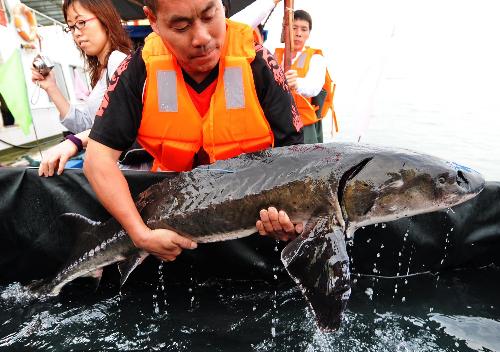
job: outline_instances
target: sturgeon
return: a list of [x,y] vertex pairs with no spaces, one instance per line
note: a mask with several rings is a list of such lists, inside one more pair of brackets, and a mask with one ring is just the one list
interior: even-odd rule
[[[404,150],[349,143],[334,143],[283,147],[243,155],[190,171],[175,174],[148,188],[137,197],[136,205],[146,224],[152,229],[163,228],[171,229],[199,243],[231,240],[256,233],[255,223],[259,216],[259,211],[270,206],[285,210],[293,222],[304,224],[304,232],[282,249],[281,260],[290,276],[300,288],[322,330],[331,331],[338,329],[351,291],[350,284],[349,262],[345,242],[360,227],[451,207],[477,195],[484,188],[484,178],[474,170],[431,156]],[[93,276],[99,279],[105,266],[118,262],[122,286],[134,269],[148,254],[136,248],[119,223],[113,218],[105,222],[95,222],[77,214],[63,214],[62,218],[78,237],[71,260],[52,278],[32,285],[32,291],[39,295],[57,296],[64,285],[80,276]]]

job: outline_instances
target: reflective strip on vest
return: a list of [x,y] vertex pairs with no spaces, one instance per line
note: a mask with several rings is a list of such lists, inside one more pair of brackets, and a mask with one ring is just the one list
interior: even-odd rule
[[157,72],[157,81],[158,103],[158,108],[160,112],[178,112],[177,90],[177,86],[176,73],[174,70],[161,70]]
[[226,109],[241,109],[245,107],[245,100],[242,67],[226,67],[224,71],[224,86],[226,105]]
[[[176,81],[176,72],[173,70],[162,70],[157,72],[158,107],[160,112],[178,112],[177,88]],[[224,73],[224,85],[226,104],[226,109],[240,109],[245,107],[245,101],[242,70],[240,67],[226,67]]]

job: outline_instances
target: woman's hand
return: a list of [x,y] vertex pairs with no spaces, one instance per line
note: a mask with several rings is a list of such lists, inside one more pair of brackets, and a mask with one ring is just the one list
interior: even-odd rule
[[255,223],[260,235],[273,237],[279,240],[287,241],[295,239],[303,230],[303,224],[301,223],[294,225],[291,221],[286,213],[282,210],[278,212],[276,208],[272,207],[260,210],[260,219]]
[[77,154],[78,150],[77,146],[70,141],[66,140],[49,149],[45,154],[38,171],[39,176],[53,176],[56,171],[58,176],[63,172],[65,164],[69,159]]
[[46,91],[53,90],[51,89],[57,88],[57,84],[55,79],[55,75],[53,71],[51,70],[47,76],[44,76],[38,72],[35,68],[32,68],[32,81]]

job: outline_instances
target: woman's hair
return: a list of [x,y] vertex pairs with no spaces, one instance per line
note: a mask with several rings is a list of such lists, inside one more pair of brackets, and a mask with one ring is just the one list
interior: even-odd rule
[[103,26],[107,34],[110,45],[110,51],[108,52],[102,65],[100,65],[97,56],[89,56],[80,48],[79,48],[87,64],[91,80],[91,86],[94,87],[97,83],[102,73],[103,69],[107,67],[108,60],[111,53],[115,50],[117,50],[128,54],[131,50],[132,44],[130,39],[122,26],[120,16],[110,0],[64,0],[63,5],[63,13],[66,22],[67,20],[67,13],[70,6],[77,2],[85,9],[93,13]]

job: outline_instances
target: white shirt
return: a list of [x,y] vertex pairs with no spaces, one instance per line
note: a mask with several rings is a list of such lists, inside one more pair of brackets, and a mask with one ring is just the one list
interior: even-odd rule
[[109,77],[110,79],[120,64],[127,56],[126,54],[115,50],[111,54],[108,60],[108,64],[106,69],[104,69],[98,82],[92,90],[85,103],[81,105],[70,104],[70,109],[64,118],[61,122],[67,129],[75,134],[89,129],[92,127],[96,113],[100,106],[107,88],[106,74],[109,69]]
[[[326,71],[327,67],[326,62],[324,56],[318,54],[314,54],[311,58],[308,71],[305,77],[301,78],[297,78],[297,93],[305,97],[313,97],[319,94],[325,82]],[[297,60],[305,49],[304,47],[303,51],[298,53],[292,60],[292,64]]]

